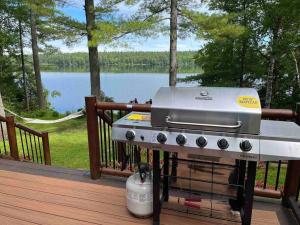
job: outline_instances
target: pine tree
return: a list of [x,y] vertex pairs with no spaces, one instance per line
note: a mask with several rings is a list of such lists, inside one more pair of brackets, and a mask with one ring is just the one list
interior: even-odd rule
[[111,44],[117,42],[122,38],[124,41],[125,36],[131,34],[142,35],[146,35],[149,30],[153,30],[155,20],[152,18],[141,20],[137,17],[133,16],[129,18],[124,18],[121,16],[116,16],[118,10],[118,6],[122,3],[127,3],[132,4],[132,1],[118,0],[106,0],[102,1],[95,5],[93,0],[86,0],[85,3],[86,24],[81,24],[86,26],[85,31],[80,31],[86,33],[88,41],[89,55],[89,61],[91,81],[91,94],[96,96],[96,97],[101,100],[100,80],[100,69],[97,46],[101,44]]
[[215,14],[208,15],[190,14],[192,24],[197,33],[198,37],[205,38],[208,42],[204,48],[200,50],[196,57],[197,62],[204,70],[203,74],[188,78],[187,80],[198,80],[200,84],[205,85],[240,86],[256,87],[260,94],[262,102],[265,107],[285,107],[290,108],[294,106],[295,102],[300,100],[299,91],[297,66],[299,63],[299,29],[300,23],[299,16],[300,14],[299,1],[295,0],[258,1],[256,0],[247,1],[241,0],[236,1],[220,0],[210,0],[209,4],[210,10],[216,10]]
[[74,30],[69,29],[65,29],[67,24],[71,24],[74,26],[75,21],[66,16],[60,11],[58,9],[58,4],[63,3],[63,1],[57,0],[19,0],[19,8],[23,9],[18,11],[19,16],[22,15],[24,26],[30,27],[31,44],[32,52],[33,66],[34,70],[35,78],[36,91],[38,99],[38,105],[40,109],[44,109],[46,106],[46,97],[43,88],[41,76],[41,72],[39,58],[39,54],[40,50],[44,47],[49,47],[47,42],[51,40],[56,40],[60,39],[68,42],[75,39],[75,34]]
[[[178,65],[177,58],[177,45],[178,35],[182,35],[180,36],[183,37],[187,36],[189,29],[187,25],[189,20],[188,15],[184,12],[191,11],[198,7],[202,4],[202,0],[172,0],[168,1],[162,0],[148,0],[144,1],[136,1],[137,4],[140,3],[140,9],[139,11],[140,15],[147,19],[148,18],[156,17],[156,21],[157,23],[161,22],[162,27],[162,31],[169,31],[170,40],[169,75],[169,86],[176,86]],[[169,26],[166,26],[164,22],[165,20],[169,20]]]
[[87,37],[88,41],[89,61],[90,74],[91,90],[91,94],[97,97],[98,100],[100,100],[100,70],[98,54],[98,49],[97,45],[93,45],[92,43],[94,34],[92,33],[95,31],[96,27],[95,22],[96,24],[95,17],[95,10],[94,1],[92,0],[85,0],[85,5],[86,23]]

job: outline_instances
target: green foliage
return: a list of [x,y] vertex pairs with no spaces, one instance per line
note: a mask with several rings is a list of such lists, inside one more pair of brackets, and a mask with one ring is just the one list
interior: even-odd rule
[[106,96],[104,92],[101,90],[100,93],[100,100],[104,102],[113,102],[113,100],[114,102],[113,97]]
[[[111,72],[167,72],[169,63],[169,52],[101,52],[99,61],[102,71]],[[88,60],[88,53],[57,53],[55,54],[44,54],[40,56],[42,68],[45,70],[56,71],[88,71],[89,67]],[[179,71],[184,72],[199,72],[200,67],[196,66],[194,62],[194,55],[197,53],[192,51],[188,51],[186,52],[178,52],[177,56],[178,60]]]
[[[95,13],[95,28],[91,29],[91,34],[92,40],[89,40],[88,46],[97,46],[101,44],[112,45],[117,44],[126,46],[126,37],[131,35],[142,36],[146,36],[153,35],[157,29],[156,23],[157,21],[157,17],[150,17],[146,19],[134,14],[130,15],[123,16],[119,10],[119,7],[122,3],[125,7],[127,5],[131,6],[138,3],[134,0],[105,0],[103,1],[99,1],[95,7],[94,11]],[[81,25],[77,25],[79,33],[86,33],[85,23],[81,23]]]
[[65,15],[62,11],[58,9],[58,4],[63,3],[63,0],[19,0],[22,4],[21,8],[25,9],[24,15],[27,19],[24,20],[27,26],[30,26],[30,21],[28,21],[30,11],[32,11],[36,17],[39,42],[40,49],[49,47],[49,41],[54,40],[64,40],[66,44],[70,44],[78,41],[78,31],[85,28],[82,24],[68,16]]
[[211,86],[231,86],[254,87],[258,89],[262,102],[264,106],[265,97],[268,89],[272,91],[272,107],[277,108],[294,108],[296,102],[300,102],[300,77],[298,72],[300,57],[300,39],[299,35],[300,23],[300,9],[298,0],[290,0],[261,1],[253,0],[249,1],[237,0],[213,0],[208,2],[210,10],[216,10],[211,14],[207,14],[185,11],[186,16],[190,19],[193,28],[198,37],[207,39],[207,44],[197,54],[195,58],[198,65],[202,67],[204,73],[194,76],[189,77],[184,81],[198,81],[200,85]]
[[[159,0],[136,0],[135,2],[139,7],[137,14],[139,18],[143,18],[144,22],[150,19],[153,19],[156,28],[160,33],[164,33],[169,34],[170,32],[170,24],[165,21],[170,21],[171,1]],[[191,20],[190,16],[195,15],[198,8],[202,5],[202,1],[196,0],[177,0],[177,12],[178,10],[177,16],[178,36],[183,39],[189,36],[194,30],[191,26]]]
[[[22,75],[20,48],[31,46],[30,28],[31,24],[29,19],[30,17],[30,12],[33,12],[36,18],[37,24],[39,46],[40,50],[46,49],[49,51],[54,49],[47,43],[51,40],[62,39],[69,43],[75,40],[75,33],[73,33],[78,31],[72,27],[80,26],[75,21],[66,16],[57,8],[57,4],[61,2],[60,0],[42,0],[38,1],[34,0],[17,0],[13,1],[5,0],[0,1],[0,66],[0,89],[5,105],[11,109],[18,111],[23,109],[25,104],[24,81]],[[25,68],[26,88],[28,93],[29,105],[32,110],[36,109],[37,105],[36,81],[32,67],[32,59],[28,56],[25,60]],[[23,40],[23,46],[20,45],[20,34]]]
[[19,108],[23,106],[14,105],[16,103],[22,103],[23,97],[22,95],[21,84],[22,83],[19,70],[18,44],[18,28],[16,19],[12,16],[15,12],[15,4],[5,0],[0,2],[0,27],[1,25],[0,34],[0,90],[5,104],[9,105],[13,108]]
[[[219,41],[225,40],[229,38],[238,38],[247,31],[246,30],[245,27],[230,22],[237,18],[235,14],[213,14],[209,15],[206,13],[192,11],[188,9],[184,9],[183,12],[184,16],[189,19],[186,26],[192,29],[192,27],[196,27],[196,34],[199,38],[202,38],[210,40],[213,39]],[[193,26],[190,26],[192,22]],[[198,30],[197,28],[202,28]]]
[[[23,116],[24,117],[31,118],[35,118],[47,120],[51,120],[58,119],[64,117],[64,115],[60,114],[56,111],[50,108],[45,108],[47,109],[37,109],[33,111],[25,111],[21,109],[19,113],[19,115]],[[23,123],[25,122],[19,118],[15,117],[17,118],[15,119],[19,121]],[[28,123],[29,127],[34,126],[34,124],[29,124]]]
[[52,91],[51,94],[52,99],[53,98],[61,96],[61,93],[57,91]]
[[236,87],[240,86],[241,78],[243,81],[243,86],[254,86],[255,82],[260,78],[259,74],[261,74],[264,70],[265,65],[258,63],[261,57],[258,53],[252,50],[247,51],[244,59],[248,62],[244,66],[243,71],[245,72],[241,75],[241,67],[243,66],[240,61],[241,53],[241,42],[237,39],[228,39],[230,40],[212,42],[206,45],[204,49],[200,50],[195,57],[196,63],[202,67],[204,73],[193,76],[188,77],[183,81],[198,81],[200,85],[207,86],[223,86]]

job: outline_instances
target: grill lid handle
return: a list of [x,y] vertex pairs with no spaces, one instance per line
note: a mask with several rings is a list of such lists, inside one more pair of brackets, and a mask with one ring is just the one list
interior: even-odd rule
[[242,122],[240,121],[236,121],[238,122],[234,125],[229,125],[213,124],[196,123],[185,122],[181,122],[173,121],[170,119],[170,116],[167,116],[166,119],[166,123],[176,125],[185,125],[192,126],[205,127],[209,127],[224,128],[237,129],[241,127],[242,126]]

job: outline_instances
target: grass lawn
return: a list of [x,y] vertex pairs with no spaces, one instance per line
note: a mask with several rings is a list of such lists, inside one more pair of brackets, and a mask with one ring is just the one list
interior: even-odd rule
[[[269,166],[269,168],[267,180],[267,187],[274,188],[275,186],[277,174],[277,170],[278,164],[276,163],[270,163]],[[257,179],[257,186],[263,187],[264,178],[265,174],[265,167],[259,167],[257,170],[256,181]],[[281,166],[279,178],[279,183],[278,188],[283,187],[285,178],[287,165],[285,164],[281,164]]]
[[82,168],[86,169],[89,167],[88,152],[87,132],[86,125],[86,118],[84,117],[82,118],[76,119],[68,121],[62,123],[52,124],[25,124],[28,126],[36,130],[41,131],[48,131],[49,133],[50,150],[51,152],[52,165],[56,166],[72,168]]

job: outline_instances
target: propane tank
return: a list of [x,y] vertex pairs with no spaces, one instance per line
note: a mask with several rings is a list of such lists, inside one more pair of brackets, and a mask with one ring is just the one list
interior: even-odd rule
[[149,164],[138,164],[138,171],[127,179],[126,185],[127,201],[127,207],[130,212],[134,215],[138,217],[147,217],[152,215],[153,209],[153,194],[152,175],[149,168]]

